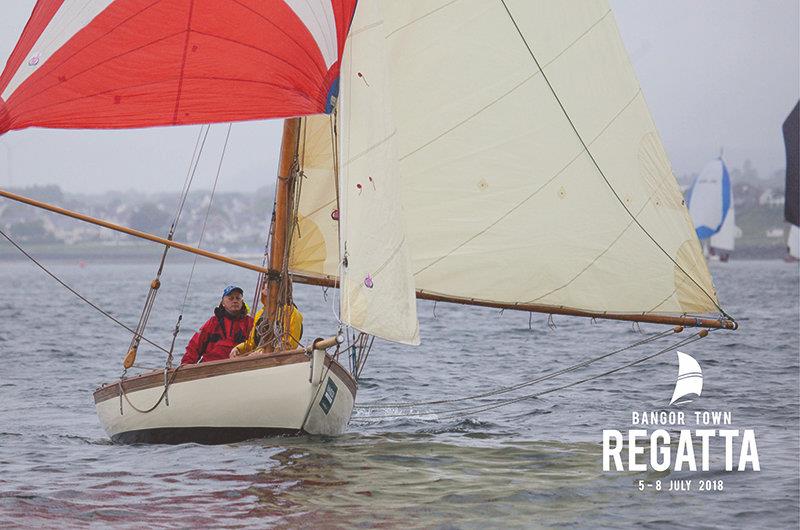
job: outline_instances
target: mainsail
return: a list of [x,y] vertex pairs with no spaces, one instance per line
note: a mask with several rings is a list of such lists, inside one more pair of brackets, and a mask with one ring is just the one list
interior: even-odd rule
[[[400,165],[401,193],[416,289],[449,300],[504,306],[536,304],[544,308],[571,308],[599,313],[632,313],[643,315],[718,313],[715,290],[680,191],[630,65],[608,4],[603,1],[574,3],[504,2],[385,2],[383,25],[388,48],[388,72]],[[326,255],[292,262],[293,272],[311,277],[337,277],[335,246],[325,245]],[[315,225],[315,241],[336,241],[335,222]],[[369,82],[369,77],[343,67],[342,85]],[[332,138],[316,135],[318,141],[328,145]],[[330,189],[331,176],[317,182]],[[335,204],[333,196],[316,204]],[[303,183],[306,188],[318,185],[310,180]],[[316,159],[315,172],[324,166]]]

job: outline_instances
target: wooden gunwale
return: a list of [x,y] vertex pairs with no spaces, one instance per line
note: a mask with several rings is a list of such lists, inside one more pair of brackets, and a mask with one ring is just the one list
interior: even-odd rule
[[[180,383],[224,375],[305,362],[309,362],[310,358],[302,348],[288,352],[265,354],[257,354],[239,358],[188,365],[183,365],[168,371],[167,378],[172,380],[172,384]],[[123,380],[121,384],[123,391],[127,393],[164,386],[164,370],[157,370]],[[350,373],[339,363],[330,357],[326,356],[325,365],[343,381],[355,399],[357,383]],[[93,394],[95,404],[119,397],[120,381],[103,384]]]

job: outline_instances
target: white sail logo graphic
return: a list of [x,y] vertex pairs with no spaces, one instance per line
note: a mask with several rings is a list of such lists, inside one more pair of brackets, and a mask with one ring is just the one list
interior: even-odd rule
[[699,397],[702,391],[703,383],[703,377],[701,368],[698,362],[688,354],[678,351],[679,371],[673,394],[669,405],[678,404],[691,402],[691,400],[676,401],[680,399],[693,394]]

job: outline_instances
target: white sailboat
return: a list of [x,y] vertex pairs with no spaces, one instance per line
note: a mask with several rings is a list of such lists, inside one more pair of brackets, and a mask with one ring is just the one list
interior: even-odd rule
[[687,195],[687,203],[698,237],[704,245],[709,258],[726,261],[735,247],[735,240],[741,233],[735,222],[735,212],[732,193],[732,188],[728,171],[724,162],[721,157],[708,163],[695,179]]
[[790,224],[788,233],[787,242],[788,256],[795,260],[800,260],[800,229],[798,226]]
[[[413,345],[420,341],[415,298],[527,311],[675,325],[735,329],[737,325],[722,311],[686,207],[606,2],[416,2],[292,1],[229,9],[216,3],[181,2],[149,4],[131,12],[131,1],[65,1],[60,5],[40,1],[0,80],[0,133],[25,127],[112,128],[286,117],[268,267],[257,267],[155,236],[116,226],[4,192],[0,195],[261,272],[269,285],[269,327],[280,338],[287,280],[339,288],[341,324],[358,333],[354,368],[349,372],[336,360],[340,340],[332,339],[289,351],[276,340],[251,357],[147,373],[105,385],[94,393],[99,417],[111,437],[119,442],[229,441],[276,432],[336,434],[346,429],[371,336]],[[135,336],[126,366],[139,342]]]
[[735,240],[741,236],[741,229],[736,225],[735,216],[735,207],[733,203],[733,198],[731,192],[731,204],[727,215],[719,232],[713,235],[709,239],[709,244],[710,250],[719,260],[724,262],[728,260],[731,254],[735,249]]

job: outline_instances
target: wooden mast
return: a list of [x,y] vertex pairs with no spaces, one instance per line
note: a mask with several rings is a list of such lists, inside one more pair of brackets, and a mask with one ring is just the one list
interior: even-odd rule
[[[293,213],[292,209],[294,186],[294,180],[300,131],[300,118],[289,118],[284,121],[283,133],[276,189],[274,217],[269,255],[269,271],[267,275],[267,287],[268,291],[265,309],[269,331],[275,329],[275,323],[278,315],[280,288],[285,268],[284,264],[290,237],[290,228]],[[273,343],[263,345],[266,352],[274,351]]]

